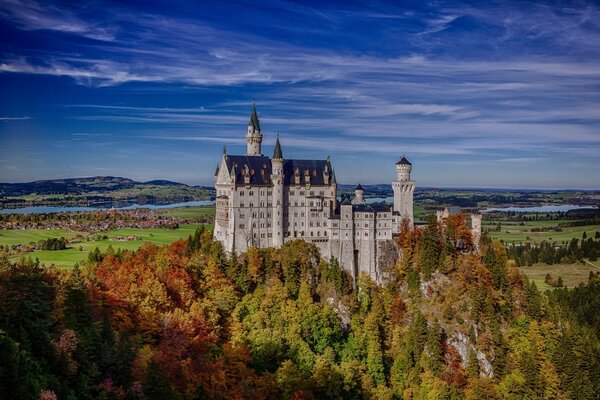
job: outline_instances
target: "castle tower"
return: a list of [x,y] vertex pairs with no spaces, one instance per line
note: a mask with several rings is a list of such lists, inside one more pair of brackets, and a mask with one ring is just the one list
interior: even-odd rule
[[253,109],[248,125],[248,130],[246,135],[247,149],[247,156],[261,156],[261,146],[263,135],[262,137],[259,121],[257,114],[256,108],[254,103]]
[[284,241],[284,221],[283,217],[284,213],[283,206],[283,178],[284,180],[283,165],[284,160],[279,139],[279,135],[277,138],[273,155],[271,162],[272,168],[271,181],[273,185],[272,216],[272,246],[277,248],[282,246]]
[[471,214],[471,232],[473,243],[477,252],[479,251],[480,247],[481,238],[482,232],[482,214]]
[[398,221],[399,225],[403,219],[407,219],[411,228],[414,222],[413,215],[413,197],[415,186],[415,182],[410,180],[410,175],[412,168],[412,164],[403,156],[396,164],[397,180],[392,181],[392,186],[394,193],[394,211],[400,215]]
[[363,204],[364,202],[364,191],[363,187],[359,184],[358,185],[355,189],[355,196],[353,200],[352,201],[353,204]]

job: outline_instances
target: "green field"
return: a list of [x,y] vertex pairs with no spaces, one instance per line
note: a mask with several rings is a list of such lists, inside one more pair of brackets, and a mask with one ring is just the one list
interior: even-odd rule
[[[126,228],[103,232],[100,235],[107,235],[109,239],[101,240],[95,240],[96,234],[90,236],[90,241],[80,237],[81,242],[69,243],[68,249],[53,251],[34,251],[26,255],[38,259],[48,266],[53,264],[60,268],[70,268],[77,262],[87,259],[88,252],[93,250],[97,247],[101,250],[106,250],[110,244],[114,249],[136,250],[145,242],[151,242],[157,244],[167,244],[179,239],[185,239],[197,229],[202,224],[185,224],[175,230],[160,228],[143,229],[135,228]],[[62,236],[72,241],[77,241],[77,233],[63,230],[30,230],[26,231],[0,231],[0,244],[25,244],[43,239]],[[117,237],[125,237],[127,236],[136,236],[140,240],[122,241],[115,241],[110,239]],[[206,228],[212,231],[213,225],[207,224]]]
[[501,221],[501,232],[495,232],[493,230],[497,222],[487,221],[483,224],[484,231],[488,231],[490,237],[494,240],[501,240],[507,243],[521,242],[522,243],[535,241],[536,242],[546,241],[559,243],[565,241],[569,241],[573,238],[582,238],[583,232],[587,232],[588,237],[594,237],[596,231],[600,231],[600,225],[591,225],[561,228],[562,232],[551,231],[547,232],[531,232],[531,229],[537,227],[556,227],[561,222],[569,222],[562,220],[560,221],[533,221],[525,222],[525,225],[520,226],[515,223],[514,225]]
[[161,214],[168,216],[174,217],[185,218],[199,218],[205,216],[215,216],[215,206],[206,206],[204,207],[183,207],[167,209],[162,209]]
[[589,264],[583,264],[579,263],[571,264],[556,264],[550,265],[542,263],[539,263],[532,266],[519,268],[522,272],[526,274],[529,279],[535,281],[539,290],[554,289],[544,282],[546,274],[549,273],[556,279],[560,276],[562,279],[565,286],[571,288],[578,285],[580,283],[587,283],[590,271],[598,272],[600,269],[596,268]]
[[[101,250],[105,250],[110,245],[115,249],[136,250],[145,242],[151,242],[157,244],[167,244],[179,239],[185,239],[197,229],[202,224],[197,223],[193,224],[182,224],[178,229],[156,228],[147,229],[131,228],[118,229],[94,234],[89,234],[62,229],[50,230],[0,230],[0,245],[11,245],[20,244],[24,245],[46,239],[65,237],[69,242],[68,248],[64,250],[52,251],[34,251],[25,255],[38,259],[47,266],[54,265],[60,268],[70,268],[77,262],[87,259],[88,253],[97,247]],[[160,213],[170,216],[184,218],[197,218],[208,215],[214,215],[215,207],[183,207],[174,209],[164,209]],[[122,241],[111,240],[116,237],[126,237],[135,235],[140,240]],[[95,240],[100,235],[106,235],[109,239],[101,240]],[[212,230],[213,224],[205,224],[207,229]]]

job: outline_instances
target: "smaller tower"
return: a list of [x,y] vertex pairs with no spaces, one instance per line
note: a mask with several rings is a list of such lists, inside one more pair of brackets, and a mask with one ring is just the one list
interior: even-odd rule
[[282,246],[284,241],[283,196],[283,184],[284,176],[283,165],[284,161],[281,146],[279,140],[279,136],[278,134],[271,163],[272,167],[271,181],[273,185],[272,216],[272,246],[277,248]]
[[352,201],[353,204],[363,204],[364,202],[364,191],[363,187],[359,184],[358,185],[355,189],[355,196],[353,200]]
[[252,112],[249,121],[248,126],[248,130],[246,135],[247,149],[247,156],[258,156],[262,155],[261,150],[261,145],[263,136],[261,133],[260,125],[256,109],[255,103],[254,103]]
[[476,251],[479,252],[482,232],[482,214],[471,214],[471,230],[472,240]]
[[400,215],[397,228],[399,232],[400,225],[403,219],[407,219],[411,228],[413,224],[413,198],[415,186],[415,182],[410,179],[410,174],[412,170],[412,164],[403,156],[396,164],[397,180],[392,182],[392,186],[394,193],[394,212]]

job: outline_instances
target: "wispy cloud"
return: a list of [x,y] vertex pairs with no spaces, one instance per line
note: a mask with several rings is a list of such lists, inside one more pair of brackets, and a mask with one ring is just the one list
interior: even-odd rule
[[32,119],[28,116],[16,117],[4,116],[0,116],[0,121],[8,121],[23,120],[27,120]]
[[112,27],[106,27],[87,22],[65,9],[56,7],[46,1],[42,4],[34,1],[10,0],[4,0],[0,8],[0,18],[4,19],[13,23],[25,30],[50,30],[83,36],[92,39],[104,41],[111,41],[115,39],[116,28]]

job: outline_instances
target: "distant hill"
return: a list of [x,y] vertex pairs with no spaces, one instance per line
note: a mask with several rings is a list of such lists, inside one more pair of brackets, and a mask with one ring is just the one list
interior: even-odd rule
[[164,180],[156,180],[145,182],[139,182],[128,178],[108,176],[98,176],[94,177],[44,180],[22,183],[0,183],[0,206],[9,208],[36,205],[88,205],[112,203],[116,202],[161,203],[183,201],[207,200],[214,197],[214,189],[209,187],[191,186],[181,183]]

